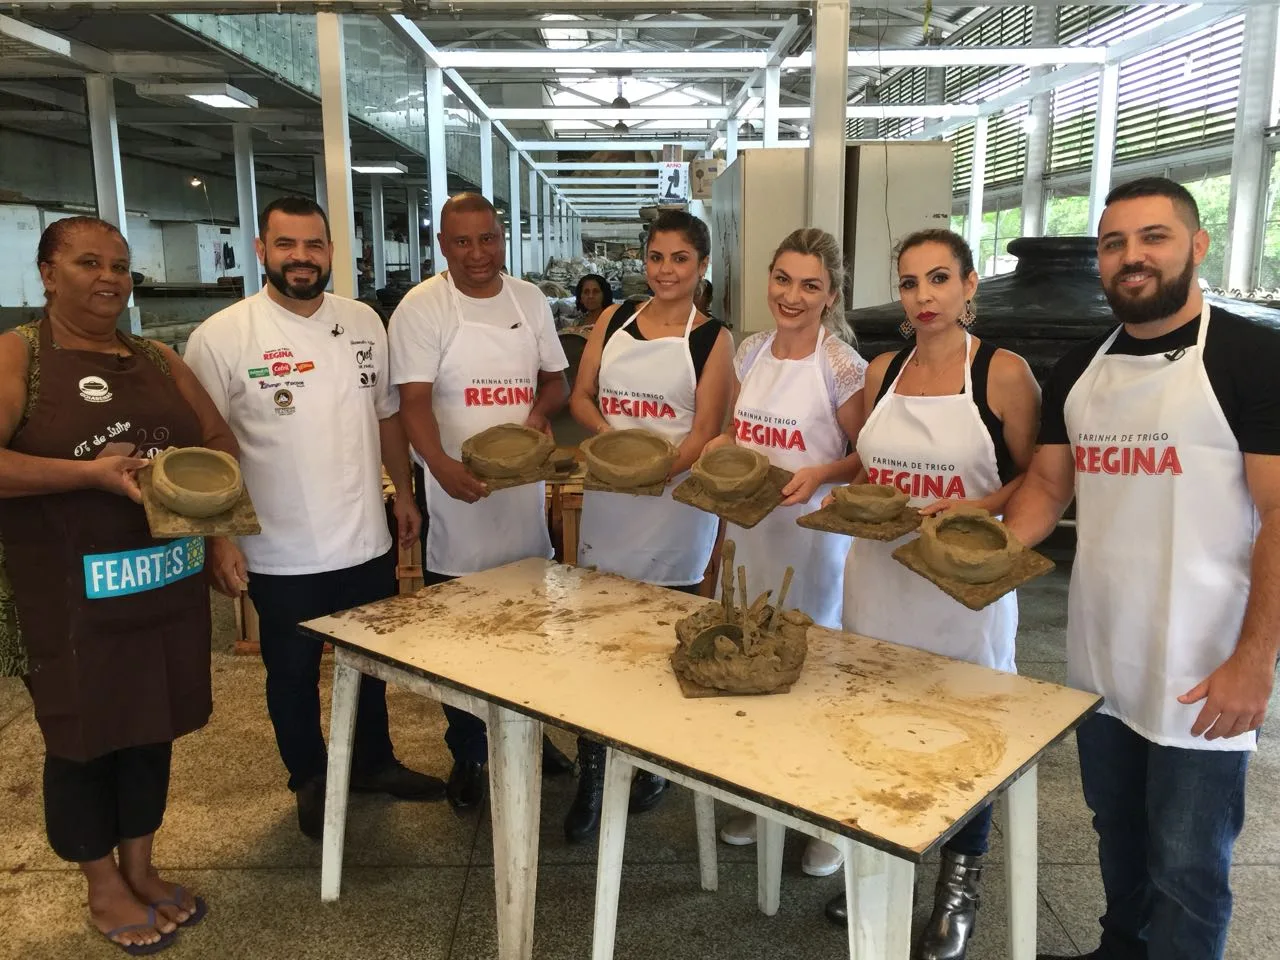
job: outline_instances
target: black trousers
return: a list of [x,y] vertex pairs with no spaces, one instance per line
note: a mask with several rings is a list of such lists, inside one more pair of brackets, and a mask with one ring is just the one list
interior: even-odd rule
[[[267,706],[282,759],[289,773],[289,788],[295,791],[312,779],[326,774],[327,752],[321,729],[319,679],[323,642],[298,633],[298,623],[395,595],[397,589],[394,548],[386,554],[355,567],[306,575],[250,575],[249,593],[259,615],[261,653],[267,673],[266,686]],[[384,682],[362,674],[352,757],[353,772],[374,772],[395,758],[389,734]]]
[[46,755],[43,780],[46,829],[50,846],[61,859],[81,863],[100,859],[111,854],[121,841],[144,837],[155,832],[161,825],[167,803],[172,743],[164,743],[124,748],[84,762]]

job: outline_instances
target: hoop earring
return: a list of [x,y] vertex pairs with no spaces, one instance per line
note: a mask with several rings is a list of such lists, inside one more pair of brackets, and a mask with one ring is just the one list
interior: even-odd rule
[[905,319],[899,324],[898,328],[900,333],[903,338],[909,340],[913,337],[915,330],[909,319]]
[[963,313],[958,319],[959,325],[966,330],[970,329],[977,321],[977,317],[971,300],[965,301],[965,308]]

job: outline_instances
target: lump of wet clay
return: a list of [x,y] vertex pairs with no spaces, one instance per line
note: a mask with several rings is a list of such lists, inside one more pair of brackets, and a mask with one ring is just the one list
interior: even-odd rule
[[793,571],[788,567],[776,605],[770,605],[771,590],[760,595],[753,603],[747,603],[745,567],[738,567],[740,605],[735,603],[733,583],[734,541],[725,541],[721,602],[711,602],[675,624],[678,646],[671,658],[673,669],[683,679],[699,687],[728,694],[766,694],[788,689],[799,677],[807,652],[807,631],[814,621],[800,610],[785,609],[785,600]]
[[461,448],[462,461],[481,479],[504,479],[523,476],[540,468],[550,456],[555,446],[553,439],[540,431],[518,424],[508,423],[494,426],[478,433],[464,441]]
[[921,559],[938,576],[966,583],[991,583],[1008,573],[1025,548],[1010,532],[1004,524],[983,509],[961,506],[922,520],[919,551]]
[[171,511],[187,518],[208,518],[225,512],[239,500],[243,491],[242,475],[237,460],[226,453],[202,447],[168,448],[155,457],[152,463],[152,485],[156,498]]
[[758,452],[735,445],[726,445],[704,453],[692,467],[692,475],[698,479],[707,493],[721,500],[735,500],[749,498],[761,487],[769,473],[770,464],[767,458]]
[[845,486],[838,486],[832,489],[835,513],[844,520],[874,523],[887,522],[900,517],[908,502],[908,496],[894,487],[878,484],[853,484]]
[[643,429],[608,430],[591,438],[580,445],[590,475],[604,483],[624,490],[658,483],[665,480],[678,455],[677,448],[664,438]]

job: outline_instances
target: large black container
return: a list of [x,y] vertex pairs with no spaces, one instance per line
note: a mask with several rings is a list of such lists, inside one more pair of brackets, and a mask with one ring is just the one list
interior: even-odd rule
[[[974,303],[978,321],[973,330],[979,337],[1024,356],[1042,383],[1055,362],[1073,346],[1110,330],[1116,323],[1103,293],[1097,263],[1095,238],[1087,237],[1018,238],[1009,244],[1008,251],[1019,259],[1013,273],[981,280]],[[857,336],[859,351],[869,360],[883,351],[900,349],[905,342],[897,328],[905,316],[900,302],[852,310],[846,314]],[[1209,295],[1210,301],[1231,311],[1280,327],[1280,311],[1250,303]]]

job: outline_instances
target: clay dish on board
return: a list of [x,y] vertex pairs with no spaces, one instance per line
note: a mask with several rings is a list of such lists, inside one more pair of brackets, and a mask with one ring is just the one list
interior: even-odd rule
[[907,495],[894,487],[878,484],[852,484],[845,486],[838,486],[832,489],[835,512],[843,519],[851,521],[879,523],[897,519],[906,507],[909,499]]
[[155,457],[152,463],[152,483],[155,496],[163,505],[179,515],[190,518],[208,518],[227,511],[238,501],[243,490],[241,471],[235,458],[223,452],[201,447],[168,448]]
[[554,440],[541,432],[522,425],[509,423],[494,426],[478,433],[464,441],[461,448],[463,462],[479,477],[494,479],[517,477],[540,468],[550,456],[555,446]]
[[984,510],[961,507],[923,519],[921,524],[920,551],[921,558],[929,568],[939,576],[966,583],[977,584],[992,582],[1007,574],[1025,548],[1012,536],[1007,527]]
[[693,466],[691,472],[700,482],[707,493],[719,499],[734,500],[748,498],[758,490],[768,476],[770,464],[767,458],[752,450],[734,445],[727,445],[703,454]]
[[622,490],[659,483],[665,480],[678,455],[677,448],[664,438],[643,429],[608,430],[583,442],[580,447],[586,462],[589,474],[599,481]]

